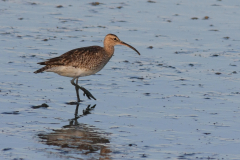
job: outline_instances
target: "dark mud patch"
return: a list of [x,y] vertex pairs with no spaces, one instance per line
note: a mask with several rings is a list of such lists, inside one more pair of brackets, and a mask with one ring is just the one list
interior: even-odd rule
[[131,77],[128,79],[135,79],[144,80],[144,78],[142,77]]
[[153,49],[153,46],[149,46],[148,49]]
[[45,103],[43,103],[43,104],[35,106],[30,107],[34,109],[44,108],[48,108],[49,106]]
[[176,51],[175,54],[188,54],[195,53],[193,51]]
[[61,5],[57,5],[56,8],[63,8],[63,6]]
[[92,3],[88,3],[93,6],[97,6],[102,4],[104,3],[96,2],[90,2]]
[[144,93],[145,96],[150,96],[152,94],[150,93]]
[[208,20],[209,18],[209,16],[205,16],[204,18],[203,16],[203,20]]
[[2,112],[1,114],[16,115],[20,114],[19,111],[11,111],[9,112]]
[[200,18],[196,17],[192,17],[191,19],[194,20],[198,20]]
[[229,37],[223,37],[223,39],[228,40],[231,38]]
[[13,149],[11,148],[6,148],[2,149],[2,151],[8,151]]
[[146,2],[151,3],[156,3],[156,1],[149,0]]
[[78,105],[79,103],[75,101],[71,101],[73,102],[67,102],[64,104],[71,105]]
[[174,81],[187,81],[187,80],[182,78],[180,79]]
[[211,55],[211,57],[217,57],[221,55],[218,54],[215,54]]
[[162,66],[166,68],[176,69],[176,67],[170,66]]

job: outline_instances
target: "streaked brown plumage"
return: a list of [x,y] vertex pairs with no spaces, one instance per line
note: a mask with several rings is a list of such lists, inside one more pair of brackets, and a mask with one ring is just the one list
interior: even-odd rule
[[[114,52],[114,46],[117,45],[124,45],[129,47],[136,51],[140,56],[140,53],[133,47],[124,42],[121,41],[116,35],[112,34],[109,34],[105,37],[104,42],[104,47],[96,46],[94,46],[79,48],[69,51],[58,57],[52,58],[44,62],[39,62],[38,64],[42,65],[46,65],[33,73],[40,73],[45,71],[48,72],[54,72],[58,74],[63,76],[72,77],[71,83],[75,86],[78,100],[79,103],[80,101],[79,94],[78,92],[80,88],[89,99],[91,99],[92,98],[96,100],[90,92],[84,88],[78,85],[78,78],[81,77],[91,75],[96,73],[100,71],[108,62],[111,58]],[[76,83],[74,83],[75,78],[76,79]]]

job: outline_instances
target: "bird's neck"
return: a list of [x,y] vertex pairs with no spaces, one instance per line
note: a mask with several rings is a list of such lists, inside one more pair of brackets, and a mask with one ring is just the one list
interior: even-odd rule
[[111,56],[112,58],[112,56],[114,52],[114,46],[108,45],[104,45],[104,49],[110,58]]

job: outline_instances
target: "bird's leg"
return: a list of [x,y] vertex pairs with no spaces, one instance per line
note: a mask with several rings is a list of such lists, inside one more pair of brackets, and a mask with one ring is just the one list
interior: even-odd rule
[[[77,97],[77,101],[80,102],[79,92],[79,88],[76,86],[75,86]],[[76,85],[78,85],[78,78],[76,78]]]
[[[75,86],[77,94],[78,97],[78,89],[80,89],[85,93],[82,95],[86,96],[85,95],[90,99],[92,98],[92,99],[96,100],[96,99],[88,90],[83,87],[79,86],[78,84],[74,83],[74,80],[77,78],[73,78],[71,81],[71,84]],[[80,99],[77,100],[80,102]]]

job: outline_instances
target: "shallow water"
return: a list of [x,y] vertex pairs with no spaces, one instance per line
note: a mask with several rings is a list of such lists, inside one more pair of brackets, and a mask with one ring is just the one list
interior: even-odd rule
[[[104,1],[99,4],[79,1],[23,1],[7,0],[0,2],[0,16],[1,20],[0,31],[1,52],[0,65],[1,78],[0,83],[0,124],[1,128],[0,159],[128,159],[239,159],[240,133],[239,114],[240,90],[239,83],[240,47],[239,43],[240,39],[240,1],[218,1],[214,0],[192,1],[188,0],[178,1],[130,1],[126,2],[112,1]],[[89,100],[81,95],[82,102],[79,106],[78,113],[74,114],[77,104],[69,102],[77,101],[74,87],[70,83],[71,79],[51,73],[33,74],[40,66],[36,63],[46,59],[58,56],[72,49],[92,45],[102,45],[103,37],[109,33],[116,34],[123,41],[135,47],[141,53],[141,57],[132,50],[123,46],[116,46],[114,56],[104,69],[97,74],[87,77],[80,78],[79,83],[89,90],[98,100]]]

